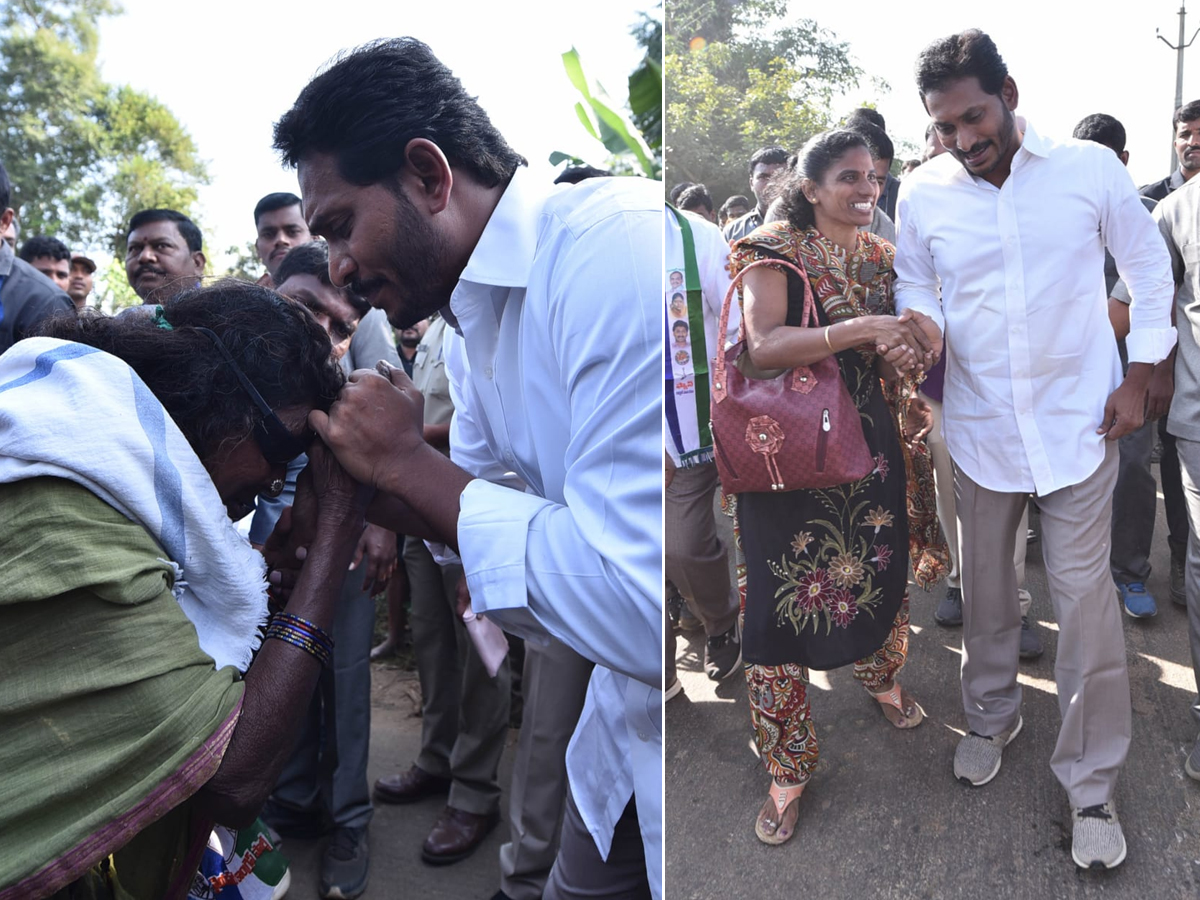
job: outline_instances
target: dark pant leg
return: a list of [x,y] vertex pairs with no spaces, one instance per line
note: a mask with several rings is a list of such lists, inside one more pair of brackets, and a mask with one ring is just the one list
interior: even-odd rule
[[567,811],[564,820],[560,849],[544,893],[545,900],[579,900],[601,898],[605,900],[650,900],[652,895],[649,884],[643,843],[636,812],[635,799],[631,799],[617,823],[607,859],[602,859],[572,797],[568,797]]

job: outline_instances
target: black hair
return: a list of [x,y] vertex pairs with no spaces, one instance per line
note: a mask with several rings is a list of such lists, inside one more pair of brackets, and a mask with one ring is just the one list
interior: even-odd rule
[[845,127],[853,129],[853,125],[860,122],[865,122],[874,126],[886,132],[886,126],[884,117],[875,109],[870,107],[861,107],[853,110],[846,116],[845,123]]
[[190,218],[183,214],[174,210],[166,209],[150,209],[139,212],[132,217],[126,230],[126,242],[131,233],[139,227],[157,222],[168,221],[175,223],[190,252],[197,252],[201,250],[203,241],[200,230]]
[[679,209],[693,211],[700,207],[702,207],[712,214],[714,208],[711,196],[706,186],[702,184],[693,184],[678,195],[676,204]]
[[266,288],[248,282],[226,279],[182,293],[163,304],[163,317],[173,328],[164,330],[146,313],[130,313],[112,318],[90,308],[76,315],[48,318],[41,328],[42,335],[83,343],[119,357],[133,369],[165,408],[202,461],[211,460],[224,441],[241,439],[249,434],[262,415],[226,361],[199,326],[213,330],[266,402],[276,411],[294,406],[328,410],[345,380],[340,367],[331,357],[330,337],[306,308]]
[[0,161],[0,213],[6,210],[9,206],[11,198],[11,183],[6,169],[2,161]]
[[554,184],[576,184],[589,179],[599,177],[613,177],[613,172],[584,164],[586,165],[568,166],[554,179]]
[[678,207],[678,201],[681,194],[696,183],[685,181],[676,184],[668,191],[668,201],[674,206]]
[[[276,285],[281,285],[294,275],[303,274],[314,276],[325,286],[334,288],[329,273],[329,263],[328,246],[324,241],[314,241],[293,247],[285,256],[278,267],[274,280]],[[361,319],[372,309],[367,300],[347,287],[337,288]]]
[[679,328],[683,328],[684,330],[688,330],[688,324],[681,319],[673,323],[672,328],[673,331]]
[[752,176],[757,165],[764,164],[771,165],[786,164],[788,160],[788,153],[784,148],[776,146],[761,148],[752,155],[749,162],[749,171]]
[[333,153],[340,176],[354,185],[372,185],[395,176],[405,166],[405,152],[410,140],[424,137],[438,146],[451,164],[462,168],[487,188],[508,182],[518,166],[528,163],[508,145],[481,107],[426,44],[410,37],[374,41],[341,55],[303,89],[292,108],[274,125],[274,147],[291,168],[313,153]]
[[1195,100],[1187,103],[1177,109],[1174,114],[1172,120],[1173,130],[1177,130],[1178,126],[1181,122],[1195,121],[1200,118],[1200,100]]
[[1086,116],[1076,125],[1071,137],[1076,139],[1092,141],[1104,145],[1120,155],[1125,149],[1127,136],[1125,129],[1121,122],[1111,115],[1099,113]]
[[803,182],[808,181],[819,183],[836,160],[850,150],[860,147],[870,150],[867,140],[858,132],[845,129],[839,129],[814,135],[800,150],[778,184],[776,216],[781,219],[785,219],[798,229],[804,229],[815,225],[814,211],[803,190]]
[[998,96],[1009,73],[995,44],[988,35],[975,28],[933,41],[918,56],[915,71],[919,95],[923,103],[928,93],[959,79],[973,76],[977,78],[983,91]]
[[32,262],[35,258],[48,257],[54,260],[70,260],[71,254],[66,245],[56,238],[42,235],[35,235],[24,242],[18,254],[19,258],[27,262]]
[[301,198],[293,193],[287,192],[276,192],[264,196],[256,205],[254,209],[254,221],[256,229],[262,214],[302,204]]
[[861,134],[866,140],[873,159],[887,160],[889,163],[896,157],[893,142],[882,129],[863,118],[858,118],[847,122],[846,129]]

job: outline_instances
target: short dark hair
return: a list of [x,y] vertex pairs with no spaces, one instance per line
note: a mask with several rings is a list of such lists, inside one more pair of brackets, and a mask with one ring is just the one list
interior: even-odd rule
[[56,238],[42,235],[35,235],[24,242],[18,254],[19,258],[27,262],[32,262],[35,258],[48,257],[54,260],[70,260],[71,254],[66,245]]
[[1180,122],[1195,121],[1200,119],[1200,100],[1195,100],[1187,103],[1177,109],[1174,114],[1172,120],[1173,130],[1177,129]]
[[308,83],[288,112],[274,126],[274,146],[288,166],[295,168],[301,159],[313,153],[333,153],[340,176],[355,185],[376,184],[397,174],[405,166],[405,149],[411,140],[424,137],[437,145],[451,164],[459,166],[488,188],[507,182],[518,167],[528,162],[508,145],[482,108],[425,43],[410,37],[374,41],[337,57],[331,66]]
[[[324,241],[314,241],[294,247],[285,255],[278,268],[274,279],[276,286],[281,285],[294,275],[303,274],[314,276],[325,286],[333,288],[329,272],[329,262],[328,247]],[[371,308],[367,300],[347,287],[338,289],[354,309],[360,318],[366,315]]]
[[845,126],[850,129],[855,123],[862,122],[868,123],[886,132],[886,125],[884,117],[875,109],[870,107],[860,107],[853,110],[846,116]]
[[777,216],[788,221],[795,227],[802,230],[815,224],[814,211],[803,190],[803,181],[820,182],[834,162],[849,150],[860,147],[870,150],[867,140],[857,131],[838,129],[817,134],[804,145],[795,157],[795,162],[787,169],[778,185]]
[[1125,149],[1127,136],[1126,131],[1121,122],[1111,115],[1100,113],[1087,115],[1076,125],[1071,137],[1076,139],[1092,141],[1104,145],[1120,155]]
[[711,214],[714,208],[711,196],[706,186],[702,184],[693,184],[679,194],[676,205],[679,209],[693,211],[699,207],[703,207]]
[[669,189],[668,196],[668,201],[673,205],[677,207],[679,198],[688,188],[692,187],[696,183],[688,181],[684,181],[676,184]]
[[882,129],[863,118],[859,118],[847,122],[846,129],[860,134],[865,138],[870,151],[873,158],[891,162],[896,157],[893,142]]
[[584,164],[576,166],[567,166],[554,180],[553,184],[577,184],[585,180],[598,177],[613,177],[613,172]]
[[749,171],[752,176],[757,165],[764,164],[771,165],[786,164],[788,160],[788,152],[784,148],[776,146],[761,148],[752,155],[749,162]]
[[330,337],[307,309],[266,288],[247,282],[227,278],[208,286],[187,290],[163,304],[163,318],[173,327],[164,330],[148,315],[107,316],[89,308],[74,316],[52,317],[41,327],[41,334],[94,346],[126,361],[163,405],[202,461],[210,460],[223,442],[248,435],[262,415],[210,338],[197,329],[203,326],[215,332],[259,393],[274,411],[299,406],[328,410],[345,380],[339,365],[331,357]]
[[301,198],[293,193],[287,192],[276,192],[264,196],[256,205],[254,209],[254,220],[256,229],[262,214],[290,207],[294,205],[301,205]]
[[919,94],[923,104],[927,94],[961,78],[976,77],[983,91],[994,96],[1000,94],[1004,81],[1008,76],[1008,70],[995,44],[988,35],[977,29],[970,29],[963,32],[936,40],[927,46],[918,57],[915,70]]
[[201,232],[194,222],[187,216],[175,210],[163,209],[150,209],[138,212],[131,219],[125,233],[126,241],[133,231],[142,226],[162,221],[174,222],[191,252],[197,252],[201,250],[203,241]]
[[748,210],[752,209],[754,206],[745,195],[731,195],[721,206],[719,211],[723,214],[727,214],[732,207],[740,205]]

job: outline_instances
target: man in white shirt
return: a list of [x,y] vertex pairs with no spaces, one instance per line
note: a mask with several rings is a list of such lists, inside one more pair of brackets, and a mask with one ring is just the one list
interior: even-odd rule
[[[922,52],[917,65],[918,89],[942,142],[950,152],[918,168],[900,185],[896,308],[923,311],[943,330],[947,348],[943,432],[955,466],[964,589],[962,693],[970,733],[960,741],[954,763],[956,778],[978,787],[999,772],[1003,748],[1022,727],[1017,673],[1020,615],[1012,558],[1015,529],[1028,492],[1038,495],[1046,566],[1059,631],[1056,676],[1062,724],[1051,764],[1073,807],[1073,858],[1080,867],[1115,867],[1125,858],[1125,840],[1111,799],[1130,741],[1131,711],[1121,623],[1108,564],[1111,499],[1117,468],[1116,440],[1142,425],[1149,374],[1175,343],[1169,315],[1172,287],[1166,250],[1126,171],[1112,152],[1089,142],[1053,142],[1016,122],[1017,89],[991,39],[975,29],[934,42]],[[1124,380],[1109,321],[1102,272],[1106,246],[1133,289],[1128,372]]]
[[[566,758],[571,790],[559,854],[544,897],[661,897],[662,572],[660,427],[662,313],[657,300],[661,246],[662,184],[633,178],[598,178],[560,187],[542,187],[447,68],[421,42],[403,37],[358,48],[313,80],[275,127],[275,146],[298,171],[309,229],[329,242],[331,276],[336,284],[351,283],[399,329],[437,310],[462,334],[468,373],[452,429],[452,462],[427,444],[422,437],[420,395],[402,371],[356,373],[332,410],[311,423],[352,475],[378,490],[371,514],[380,524],[445,542],[461,556],[474,609],[530,641],[548,633],[596,663],[583,712]],[[524,492],[498,482],[513,474],[526,485]]]

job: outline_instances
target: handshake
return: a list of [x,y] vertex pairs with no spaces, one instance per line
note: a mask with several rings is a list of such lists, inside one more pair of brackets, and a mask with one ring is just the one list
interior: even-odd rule
[[872,337],[878,356],[900,376],[918,376],[930,370],[940,358],[943,346],[941,331],[930,317],[915,310],[906,310],[898,316],[881,315],[869,317],[874,327]]

